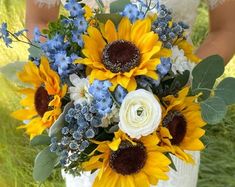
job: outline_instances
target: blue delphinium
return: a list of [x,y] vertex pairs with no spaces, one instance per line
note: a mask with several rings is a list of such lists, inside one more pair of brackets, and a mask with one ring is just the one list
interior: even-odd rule
[[75,27],[75,30],[79,32],[77,33],[81,33],[80,34],[85,32],[87,30],[88,24],[84,17],[79,17],[75,19],[74,19],[73,23]]
[[69,11],[71,16],[74,17],[81,16],[85,13],[84,10],[80,4],[75,0],[69,0],[65,5],[65,9]]
[[10,45],[12,44],[12,40],[9,35],[9,33],[7,29],[7,23],[2,23],[1,27],[0,28],[0,40],[2,38],[4,42],[7,47],[12,47]]
[[89,90],[90,94],[94,97],[94,101],[93,101],[95,106],[100,114],[104,115],[104,116],[112,111],[113,102],[110,91],[109,90],[109,86],[110,88],[112,84],[108,81],[103,81],[95,80],[91,86],[90,86]]
[[127,90],[122,87],[123,86],[118,85],[115,90],[114,93],[115,98],[118,103],[121,104],[127,94]]
[[40,41],[41,33],[38,27],[35,27],[33,32],[34,36],[34,37],[33,41],[37,43],[41,42]]
[[61,51],[63,52],[60,52],[56,54],[55,53],[55,57],[54,68],[55,66],[57,70],[59,74],[59,75],[64,76],[62,75],[67,75],[68,71],[69,64],[73,63],[72,62],[71,58],[67,56],[66,52],[65,51]]
[[90,144],[90,139],[93,139],[97,135],[98,129],[102,123],[102,115],[100,115],[93,103],[82,102],[82,104],[78,104],[68,110],[65,116],[65,120],[66,124],[61,130],[61,138],[51,137],[51,143],[50,148],[51,152],[56,152],[59,156],[61,165],[68,166],[74,162],[81,156],[84,151]]
[[160,76],[160,77],[164,77],[170,70],[172,65],[172,62],[170,58],[161,58],[161,65],[160,63],[157,67],[157,71]]
[[143,19],[144,17],[144,13],[140,10],[139,9],[137,6],[137,5],[130,3],[126,5],[123,11],[122,13],[121,11],[121,15],[129,18],[131,22],[134,22],[139,19]]
[[77,43],[79,47],[80,46],[82,48],[84,44],[83,39],[82,41],[81,33],[78,31],[72,31],[72,38],[73,42]]

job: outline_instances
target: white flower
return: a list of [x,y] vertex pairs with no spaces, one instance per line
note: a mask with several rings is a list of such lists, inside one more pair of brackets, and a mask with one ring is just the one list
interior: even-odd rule
[[88,90],[89,86],[89,81],[87,79],[83,78],[82,79],[77,76],[76,74],[71,74],[69,78],[73,86],[69,87],[70,99],[75,102],[74,103],[75,105],[84,101],[86,101],[90,102],[92,100],[92,96],[90,95]]
[[118,123],[119,121],[119,111],[116,105],[114,104],[111,110],[112,110],[111,113],[109,113],[105,116],[102,118],[102,123],[101,127],[107,127],[111,124],[114,123]]
[[133,91],[129,93],[128,94],[123,101],[122,105],[121,106],[119,115],[120,119],[119,127],[122,131],[126,133],[132,138],[139,138],[142,136],[146,136],[152,133],[156,130],[160,123],[162,115],[162,110],[160,105],[157,99],[156,99],[152,93],[142,89],[138,89],[140,90]]
[[[184,51],[183,50],[178,48],[178,46],[174,46],[172,49],[172,58],[171,56],[172,62],[172,70],[176,75],[178,71],[180,73],[182,74],[185,70],[189,70],[190,72],[190,74],[196,65],[195,63],[190,61],[185,55]],[[191,77],[190,80],[192,77],[191,75]]]

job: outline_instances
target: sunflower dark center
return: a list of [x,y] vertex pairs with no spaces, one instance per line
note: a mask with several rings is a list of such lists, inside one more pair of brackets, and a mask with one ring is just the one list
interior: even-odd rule
[[38,88],[35,94],[34,102],[36,111],[37,111],[40,116],[43,117],[43,116],[48,110],[48,106],[50,101],[50,97],[48,93],[44,87],[42,86]]
[[140,64],[140,52],[138,48],[131,42],[123,40],[118,40],[106,45],[106,46],[103,51],[103,56],[102,60],[105,67],[112,72],[115,73],[122,72],[120,73],[128,72],[132,69],[136,67]]
[[170,133],[173,138],[171,140],[172,145],[179,145],[183,140],[186,134],[187,128],[187,123],[184,117],[180,112],[176,111],[170,111],[163,121],[163,125],[169,129]]
[[129,175],[137,173],[143,168],[146,162],[147,156],[146,148],[145,147],[142,143],[138,142],[137,141],[137,145],[132,145],[130,142],[126,141],[122,141],[120,145],[118,150],[114,152],[111,153],[110,160],[109,164],[112,169],[116,172],[122,175]]

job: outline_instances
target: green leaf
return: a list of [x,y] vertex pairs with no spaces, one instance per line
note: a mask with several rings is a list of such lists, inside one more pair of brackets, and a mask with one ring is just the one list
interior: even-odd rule
[[103,0],[96,0],[97,5],[98,5],[99,9],[103,14],[105,10],[105,9],[104,5],[102,1]]
[[207,99],[210,95],[211,94],[211,90],[213,87],[215,83],[216,79],[222,75],[224,71],[224,63],[223,59],[219,56],[217,55],[213,55],[215,56],[211,56],[205,59],[196,66],[192,72],[193,77],[192,88],[192,94],[196,95],[197,94],[201,92],[203,93],[202,97],[200,98],[203,100]]
[[130,3],[130,0],[119,0],[115,1],[111,3],[110,4],[110,13],[118,13],[123,11],[126,5]]
[[171,154],[170,153],[166,153],[166,155],[169,159],[171,162],[170,166],[173,170],[177,172],[177,169],[172,158]]
[[55,136],[56,136],[57,133],[61,131],[60,130],[64,127],[65,119],[64,119],[66,114],[71,107],[72,107],[73,103],[71,102],[67,104],[64,108],[63,112],[51,127],[49,130],[49,135],[50,137]]
[[[43,53],[41,49],[40,50],[40,46],[36,43],[33,43],[35,46],[30,45],[29,49],[28,50],[29,53],[31,57],[36,58],[40,58],[41,57]],[[36,45],[38,47],[35,47]]]
[[50,141],[51,143],[50,139],[52,139],[47,135],[40,135],[35,137],[30,141],[30,145],[34,146],[41,145],[50,145]]
[[33,177],[36,181],[43,182],[50,176],[57,162],[57,158],[58,158],[56,154],[51,152],[49,147],[47,147],[39,153],[35,159],[35,161],[33,171]]
[[120,22],[122,18],[122,16],[118,14],[97,14],[96,17],[100,22],[105,23],[109,20],[112,20],[110,21],[114,22],[115,25],[118,25]]
[[227,107],[225,103],[221,98],[217,97],[212,97],[200,103],[201,107],[202,117],[204,121],[210,124],[216,124],[220,122],[225,116],[227,111]]
[[9,80],[15,83],[20,86],[24,86],[28,85],[22,82],[18,79],[17,74],[19,71],[23,70],[23,68],[26,63],[27,62],[14,62],[0,68],[0,73],[1,73]]
[[215,94],[218,98],[219,97],[224,100],[227,105],[230,105],[235,104],[235,78],[229,77],[227,78],[226,78],[220,82],[218,86],[217,86],[215,90]]
[[188,83],[190,75],[190,71],[187,70],[182,73],[184,74],[181,74],[177,75],[172,84],[171,85],[171,90],[172,90],[176,87],[182,88]]

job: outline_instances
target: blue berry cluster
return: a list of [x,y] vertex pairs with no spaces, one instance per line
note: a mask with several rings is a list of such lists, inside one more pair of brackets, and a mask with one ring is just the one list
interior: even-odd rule
[[[172,48],[173,43],[176,39],[184,37],[185,28],[186,29],[190,28],[185,23],[181,22],[175,23],[177,22],[173,22],[171,10],[167,9],[165,5],[160,5],[158,8],[158,18],[153,22],[152,29],[155,32],[159,35],[160,39],[163,43],[165,48]],[[172,25],[169,23],[172,22]]]
[[161,58],[161,65],[160,63],[157,67],[157,71],[161,78],[162,77],[163,77],[171,70],[172,62],[170,58]]
[[104,116],[111,112],[112,112],[113,102],[112,96],[109,90],[109,88],[112,84],[108,81],[103,81],[95,80],[91,86],[89,88],[89,92],[93,97],[94,98],[93,103],[100,114]]
[[12,39],[10,37],[9,33],[7,29],[7,23],[2,23],[1,27],[0,28],[0,39],[3,39],[4,42],[7,47],[11,47],[10,46],[12,43]]
[[121,11],[121,15],[125,17],[128,17],[132,23],[133,22],[134,22],[139,19],[143,19],[144,17],[145,16],[143,11],[139,10],[139,7],[138,9],[137,5],[130,3],[126,5],[123,11],[122,13]]
[[50,148],[51,152],[56,152],[59,156],[61,165],[67,167],[74,162],[78,161],[82,154],[85,150],[90,144],[89,140],[94,138],[98,132],[98,128],[102,125],[102,118],[103,116],[99,114],[97,110],[93,104],[89,104],[86,102],[81,103],[83,104],[78,104],[68,110],[67,114],[65,116],[65,121],[67,125],[61,129],[61,139],[59,140],[55,137],[51,138],[51,143]]

